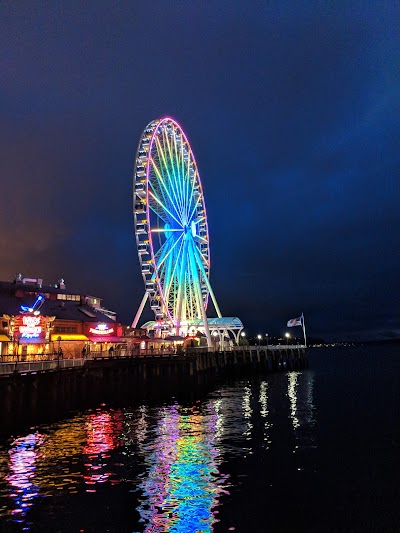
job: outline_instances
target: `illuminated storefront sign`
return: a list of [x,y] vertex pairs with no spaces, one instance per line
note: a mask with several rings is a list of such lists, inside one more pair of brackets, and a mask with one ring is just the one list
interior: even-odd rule
[[43,305],[45,298],[44,294],[39,294],[36,300],[32,306],[32,307],[27,306],[21,304],[20,308],[22,313],[33,313],[36,315],[40,314],[39,308]]
[[21,335],[21,338],[38,338],[42,332],[42,326],[38,324],[40,324],[41,318],[38,316],[23,316],[22,321],[23,325],[19,326],[19,331]]
[[114,332],[114,328],[108,327],[108,325],[103,323],[99,323],[96,327],[97,328],[89,328],[89,332],[98,335],[108,335]]

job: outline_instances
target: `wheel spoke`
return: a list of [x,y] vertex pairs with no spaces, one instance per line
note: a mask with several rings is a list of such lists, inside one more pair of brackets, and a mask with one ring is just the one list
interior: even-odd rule
[[175,257],[175,261],[174,262],[173,267],[170,278],[166,283],[165,296],[168,297],[174,280],[175,274],[178,264],[179,256],[180,256],[183,245],[183,239],[180,246],[180,247]]
[[183,229],[179,228],[180,229],[166,229],[159,228],[155,229],[151,229],[151,233],[162,233],[179,232],[183,232]]
[[[165,150],[164,150],[160,140],[156,135],[155,141],[156,139],[156,149],[159,161],[163,163],[164,168],[173,193],[175,197],[175,201],[177,204],[178,200],[174,187],[173,178],[171,175],[170,170],[170,169],[167,162],[165,154]],[[162,132],[162,134],[164,141],[164,145],[166,145],[167,144],[166,137],[164,132]]]
[[197,207],[200,201],[201,197],[202,196],[199,196],[195,203],[190,215],[188,219],[188,224],[190,223]]
[[154,258],[156,262],[156,266],[158,261],[162,260],[162,259],[167,252],[168,249],[171,245],[170,239],[167,239],[161,246],[154,255]]
[[[159,268],[167,258],[169,255],[174,249],[182,238],[183,236],[183,232],[179,237],[174,243],[171,247],[167,254],[166,255],[159,264],[157,268]],[[168,242],[167,240],[166,242]]]
[[[171,186],[175,193],[176,201],[177,212],[182,212],[182,203],[179,188],[179,184],[176,177],[175,170],[173,162],[172,148],[171,148],[167,132],[163,132],[163,137],[165,141],[165,145],[167,146],[167,152],[169,156],[169,160],[172,166],[172,174],[173,180],[171,177],[171,172],[167,172],[170,178]],[[167,164],[165,156],[165,152],[163,150],[162,154],[162,158],[165,165],[167,166]]]
[[[163,209],[166,213],[168,213],[180,226],[180,222],[177,219],[166,207],[150,190],[149,192],[149,196],[151,196]],[[162,218],[161,215],[160,218]]]
[[[176,209],[177,201],[178,201],[174,187],[170,177],[169,170],[167,170],[167,176],[168,180],[167,184],[163,177],[161,169],[159,169],[157,164],[153,157],[151,157],[152,168],[153,168],[158,178],[158,182],[162,185],[163,189],[161,193],[164,198],[164,190],[171,206],[175,206],[175,210],[178,212]],[[171,196],[170,191],[167,185],[168,182],[170,185],[170,188],[175,199],[174,201]],[[165,168],[168,168],[165,163]],[[165,156],[163,153],[163,159]]]
[[[191,157],[188,158],[187,166],[185,172],[186,177],[185,186],[185,201],[186,211],[187,223],[190,224],[190,219],[189,215],[191,208],[191,204],[194,203],[193,192],[194,194],[195,173],[193,176],[193,180],[190,174],[192,161]],[[189,151],[189,156],[191,156],[191,154]]]
[[176,140],[177,136],[175,134],[173,137],[174,152],[175,156],[174,161],[174,172],[177,179],[178,189],[180,200],[181,210],[181,214],[182,222],[185,223],[183,219],[184,215],[184,208],[183,185],[183,180],[184,176],[181,174],[180,169],[179,158],[177,144]]

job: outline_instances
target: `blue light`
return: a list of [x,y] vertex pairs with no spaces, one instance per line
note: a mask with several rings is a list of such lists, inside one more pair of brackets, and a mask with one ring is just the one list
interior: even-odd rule
[[39,315],[39,310],[42,305],[43,305],[44,301],[44,296],[43,294],[39,294],[37,298],[32,307],[29,307],[25,305],[20,304],[20,308],[23,313],[31,313],[35,312]]

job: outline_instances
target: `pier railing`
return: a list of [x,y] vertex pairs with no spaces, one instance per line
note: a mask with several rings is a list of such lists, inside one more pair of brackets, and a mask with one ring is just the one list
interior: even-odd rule
[[230,346],[219,349],[211,349],[208,347],[188,347],[184,350],[164,350],[166,349],[141,350],[137,352],[130,353],[125,350],[120,350],[97,352],[92,352],[83,358],[60,358],[57,354],[42,355],[40,360],[24,361],[18,360],[6,361],[0,362],[0,376],[5,376],[13,374],[29,374],[59,370],[65,370],[78,367],[82,367],[91,361],[106,360],[141,359],[141,360],[152,359],[170,359],[176,357],[187,357],[194,358],[198,355],[208,353],[243,353],[252,353],[256,354],[262,352],[266,354],[269,352],[298,352],[305,349],[304,345],[285,345],[251,346]]
[[71,368],[81,366],[84,364],[84,360],[80,359],[63,359],[59,361],[55,360],[29,361],[29,362],[24,361],[0,363],[0,375],[5,375],[15,373],[22,373],[20,374],[54,370],[58,368]]

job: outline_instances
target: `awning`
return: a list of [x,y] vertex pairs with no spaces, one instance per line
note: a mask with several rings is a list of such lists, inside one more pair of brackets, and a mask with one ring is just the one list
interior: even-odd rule
[[48,344],[49,342],[49,340],[47,340],[41,337],[33,338],[27,338],[21,337],[19,341],[19,344]]
[[88,337],[82,334],[58,334],[56,333],[51,335],[51,340],[54,342],[59,341],[57,340],[64,341],[89,341]]
[[91,342],[102,343],[126,343],[126,340],[120,337],[112,336],[109,335],[105,336],[97,335],[95,336],[88,336],[88,338]]
[[0,342],[9,342],[10,340],[6,335],[2,334],[0,334]]

